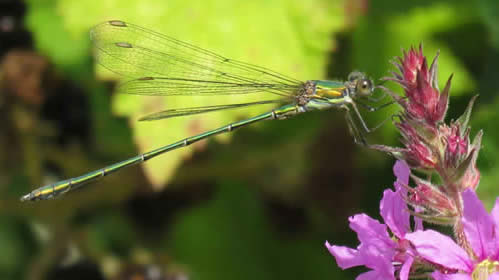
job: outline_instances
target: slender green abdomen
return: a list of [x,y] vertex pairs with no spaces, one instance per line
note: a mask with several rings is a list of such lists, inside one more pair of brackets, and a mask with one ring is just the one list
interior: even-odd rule
[[266,113],[244,120],[240,121],[203,133],[190,137],[184,139],[157,149],[131,158],[111,165],[107,167],[94,171],[88,173],[81,176],[57,182],[53,184],[41,187],[21,197],[21,201],[28,201],[52,199],[62,194],[78,188],[93,181],[124,168],[130,166],[140,163],[175,149],[187,146],[203,139],[219,134],[229,132],[241,127],[266,119],[276,119],[285,115],[293,115],[299,112],[296,105],[290,105],[286,105]]

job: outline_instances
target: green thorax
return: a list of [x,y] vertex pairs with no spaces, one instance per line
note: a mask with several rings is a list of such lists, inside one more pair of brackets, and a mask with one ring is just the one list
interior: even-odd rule
[[320,98],[325,98],[329,100],[339,99],[343,99],[346,96],[347,92],[346,87],[344,82],[337,81],[321,80],[317,80],[313,81],[315,84],[315,96],[319,97]]
[[305,83],[305,87],[304,91],[306,99],[306,104],[303,104],[305,111],[314,110],[324,110],[328,109],[332,107],[339,107],[351,101],[348,95],[349,90],[344,82],[337,81],[319,80],[310,80]]

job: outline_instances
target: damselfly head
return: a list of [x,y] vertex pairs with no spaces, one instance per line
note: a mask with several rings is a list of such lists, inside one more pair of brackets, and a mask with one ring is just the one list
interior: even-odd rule
[[352,90],[351,95],[353,97],[366,97],[371,96],[373,92],[375,87],[374,86],[373,81],[367,77],[364,73],[360,72],[353,72],[349,74],[348,79],[348,83],[351,90]]

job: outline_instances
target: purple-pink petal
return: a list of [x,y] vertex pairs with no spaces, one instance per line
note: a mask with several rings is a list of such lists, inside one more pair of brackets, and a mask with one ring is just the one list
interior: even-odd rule
[[350,228],[357,233],[358,238],[361,243],[366,244],[370,244],[375,245],[381,247],[394,247],[394,244],[387,231],[386,225],[379,223],[377,220],[373,219],[367,215],[362,213],[353,216],[349,218]]
[[383,246],[379,246],[379,244],[373,243],[368,244],[361,244],[358,249],[359,252],[362,257],[365,266],[381,273],[384,275],[394,275],[395,270],[392,262],[396,253],[395,249],[391,247]]
[[496,272],[488,276],[488,280],[499,280],[499,272]]
[[384,192],[383,197],[380,203],[380,211],[381,215],[393,234],[399,238],[403,238],[406,233],[410,231],[410,214],[399,190],[395,192],[387,188]]
[[410,269],[414,260],[412,257],[409,257],[403,264],[400,270],[399,276],[400,280],[408,280],[410,272]]
[[363,260],[363,265],[377,271],[381,271],[385,274],[394,275],[394,269],[392,264],[392,260],[394,256],[397,245],[389,236],[386,225],[380,224],[377,220],[373,219],[365,214],[359,214],[349,218],[351,228],[356,232],[361,243],[357,249]]
[[434,280],[472,280],[472,278],[470,275],[461,273],[453,274],[444,274],[438,271],[436,271],[431,274],[431,275]]
[[[423,227],[423,221],[422,219],[417,217],[413,217],[414,219],[414,231],[421,230],[425,229]],[[419,212],[417,208],[416,212]]]
[[498,251],[499,241],[497,237],[496,226],[491,216],[487,212],[483,204],[478,198],[475,192],[467,188],[462,194],[463,204],[463,219],[462,217],[463,228],[467,239],[476,255],[480,261],[490,257],[496,257]]
[[499,196],[496,200],[495,204],[491,212],[491,216],[493,220],[495,225],[496,225],[496,228],[499,227]]
[[329,251],[335,258],[337,263],[340,268],[345,269],[356,266],[363,265],[363,261],[357,250],[344,246],[340,246],[330,245],[328,241],[326,241],[325,245]]
[[391,279],[395,280],[395,278],[393,274],[391,275],[387,275],[380,272],[378,271],[372,270],[361,274],[356,277],[356,280],[377,280],[382,279],[391,280]]
[[397,178],[396,182],[394,184],[396,190],[403,189],[403,186],[400,184],[407,185],[409,184],[410,169],[409,167],[405,161],[397,160],[394,166],[393,167],[393,171],[395,175]]
[[443,266],[450,269],[454,269],[469,272],[474,268],[472,262],[466,253],[465,250],[458,246],[451,238],[433,230],[426,230],[424,231],[418,231],[406,234],[405,238],[413,244],[418,254],[429,261]]

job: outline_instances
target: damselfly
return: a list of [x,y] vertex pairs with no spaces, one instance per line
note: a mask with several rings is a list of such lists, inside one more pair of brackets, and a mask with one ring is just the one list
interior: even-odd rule
[[[345,110],[347,122],[355,141],[360,144],[366,145],[364,134],[370,131],[355,104],[360,104],[372,111],[378,109],[364,104],[362,100],[369,101],[375,88],[372,81],[360,72],[352,72],[346,81],[309,80],[302,82],[262,67],[226,58],[217,54],[139,26],[117,20],[113,20],[98,25],[91,30],[90,37],[95,47],[97,61],[106,68],[130,79],[118,85],[118,92],[130,94],[160,96],[195,95],[231,95],[257,93],[265,93],[275,98],[255,102],[175,109],[171,109],[149,115],[140,120],[155,120],[267,104],[280,104],[275,109],[248,119],[235,122],[219,128],[190,137],[81,176],[65,180],[41,187],[23,196],[20,201],[29,201],[50,199],[80,187],[90,182],[124,168],[150,159],[172,150],[187,146],[203,139],[219,134],[229,132],[241,127],[263,120],[283,119],[310,111],[337,108]],[[351,107],[362,127],[358,128],[350,111]]]

